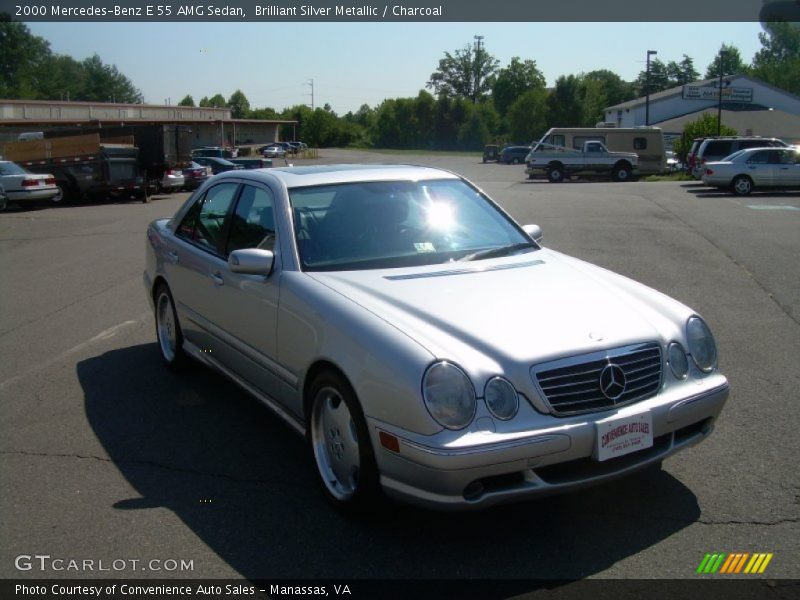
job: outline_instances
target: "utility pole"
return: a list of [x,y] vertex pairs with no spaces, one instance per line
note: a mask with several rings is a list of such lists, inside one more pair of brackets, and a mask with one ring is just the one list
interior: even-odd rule
[[311,90],[310,94],[311,98],[311,106],[312,112],[314,109],[314,78],[307,80],[306,85],[310,85]]
[[724,71],[723,66],[724,60],[729,51],[720,49],[719,54],[719,79],[718,102],[718,116],[717,137],[721,137],[721,123],[722,103],[723,81],[723,75]]
[[478,62],[480,58],[482,46],[482,41],[485,37],[481,35],[474,35],[475,43],[475,51],[474,72],[473,95],[473,104],[477,103],[478,90],[480,82],[480,71],[479,73],[480,66]]
[[645,119],[645,126],[649,126],[649,107],[650,85],[650,59],[651,55],[656,55],[658,51],[651,50],[647,50],[646,67],[646,76],[645,80],[646,96],[646,101],[645,106],[646,110]]

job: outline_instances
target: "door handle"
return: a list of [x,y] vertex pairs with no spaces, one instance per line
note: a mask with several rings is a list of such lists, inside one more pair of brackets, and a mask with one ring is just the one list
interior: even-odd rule
[[174,251],[171,251],[167,253],[167,257],[170,263],[174,265],[178,263],[179,261],[179,257],[178,253]]
[[214,283],[215,286],[220,286],[224,285],[224,280],[220,272],[216,272],[212,274],[211,273],[210,277]]

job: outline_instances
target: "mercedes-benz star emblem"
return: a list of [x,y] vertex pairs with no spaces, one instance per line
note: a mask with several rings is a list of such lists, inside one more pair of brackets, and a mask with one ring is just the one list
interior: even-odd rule
[[625,374],[622,368],[616,364],[610,363],[601,372],[599,380],[599,387],[604,396],[610,400],[615,401],[622,396],[625,391],[626,383],[626,379]]

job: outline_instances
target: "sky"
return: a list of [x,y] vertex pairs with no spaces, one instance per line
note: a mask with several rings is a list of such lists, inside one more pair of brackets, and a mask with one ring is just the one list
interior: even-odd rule
[[278,110],[298,104],[311,104],[312,79],[315,107],[329,104],[340,116],[365,104],[374,107],[387,98],[417,96],[445,54],[472,43],[475,35],[482,35],[485,48],[505,67],[513,56],[535,60],[550,87],[561,76],[606,68],[631,81],[645,68],[646,50],[655,50],[662,62],[679,61],[687,53],[702,76],[723,43],[735,45],[747,63],[761,47],[758,36],[762,26],[756,22],[734,23],[379,23],[27,23],[32,33],[48,40],[54,53],[70,55],[79,61],[97,52],[105,63],[113,64],[142,91],[146,104],[176,104],[188,93],[196,100],[219,93],[227,98],[238,88],[246,95],[252,108],[272,107]]

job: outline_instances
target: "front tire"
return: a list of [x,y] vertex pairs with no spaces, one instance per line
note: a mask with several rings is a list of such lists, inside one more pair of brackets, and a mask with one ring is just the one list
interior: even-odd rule
[[548,180],[552,183],[559,183],[563,182],[564,178],[564,173],[562,168],[558,165],[553,165],[548,169],[547,174]]
[[374,456],[362,410],[351,387],[343,377],[333,372],[325,372],[315,379],[310,390],[311,404],[308,420],[308,437],[315,463],[317,476],[326,498],[337,507],[349,511],[361,511],[377,500],[378,492],[378,476]]
[[631,180],[632,171],[630,167],[626,164],[620,164],[614,167],[612,174],[612,179],[617,182],[623,182]]
[[166,284],[162,283],[157,287],[155,295],[155,320],[157,340],[161,357],[165,365],[171,370],[176,371],[185,366],[186,358],[183,348],[183,338],[171,292]]
[[732,180],[731,187],[731,191],[738,196],[747,196],[753,191],[753,182],[747,175],[739,175]]

